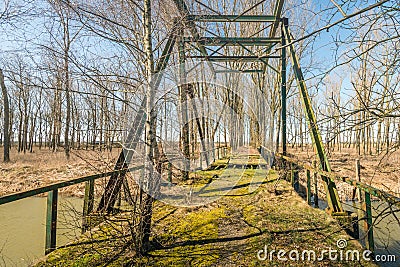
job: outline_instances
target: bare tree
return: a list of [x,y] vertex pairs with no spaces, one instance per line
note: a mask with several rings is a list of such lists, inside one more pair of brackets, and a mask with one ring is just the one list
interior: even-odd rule
[[7,89],[5,85],[5,81],[3,71],[4,70],[0,69],[0,85],[3,97],[4,113],[4,130],[3,128],[4,136],[4,143],[3,141],[4,149],[4,162],[9,162],[10,160],[10,135],[9,131],[10,115],[10,111],[8,95]]

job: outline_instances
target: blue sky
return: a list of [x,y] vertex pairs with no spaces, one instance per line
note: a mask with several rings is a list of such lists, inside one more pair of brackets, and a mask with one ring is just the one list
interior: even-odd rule
[[[22,22],[22,29],[7,27],[6,31],[0,31],[0,58],[7,57],[10,52],[24,52],[23,50],[34,51],[38,43],[51,39],[46,33],[47,29],[44,27],[45,21],[45,16],[38,16]],[[334,57],[334,52],[336,47],[333,41],[333,37],[338,36],[343,39],[347,38],[351,33],[351,31],[342,29],[338,26],[334,26],[328,32],[324,31],[316,35],[313,50],[315,62],[314,67],[319,67],[311,73],[306,71],[306,78],[310,78],[314,76],[320,77],[319,75],[331,67],[335,64]],[[305,32],[307,33],[327,24],[342,18],[341,14],[330,0],[323,0],[321,1],[297,1],[303,2],[311,6],[316,13],[315,21],[310,23],[310,28]],[[106,44],[96,43],[100,40],[96,40],[95,45],[86,39],[86,46],[91,46],[87,51],[98,52],[104,55],[108,53],[112,55],[114,48],[102,49],[103,45],[110,46],[110,43]],[[351,88],[349,72],[344,68],[338,68],[331,73],[331,76],[342,76],[344,88]],[[355,11],[354,6],[352,6],[353,1],[344,1],[351,4],[343,5],[344,10],[348,15]],[[294,7],[296,16],[302,17],[303,5],[298,5]],[[363,3],[361,7],[366,7],[376,1],[357,1]],[[330,11],[318,14],[320,10],[323,10],[329,7]],[[303,57],[304,65],[307,66],[307,61],[311,58]],[[327,17],[332,11],[336,12],[334,17]],[[338,51],[349,48],[343,45]],[[1,0],[0,7],[1,10],[5,2]],[[28,42],[22,41],[27,38],[31,39]],[[284,15],[293,11],[289,9]],[[336,0],[340,5],[343,1]],[[32,52],[33,56],[38,55]],[[291,31],[296,32],[296,28]],[[291,25],[293,28],[297,25]],[[318,25],[315,24],[318,20]]]

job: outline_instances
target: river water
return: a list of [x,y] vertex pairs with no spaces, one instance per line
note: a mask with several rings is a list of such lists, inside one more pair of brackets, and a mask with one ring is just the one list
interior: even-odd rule
[[[43,197],[32,197],[5,204],[0,206],[0,266],[28,266],[37,259],[44,256],[46,211],[47,198]],[[59,195],[57,234],[57,245],[63,245],[75,239],[80,234],[81,214],[83,203],[83,198],[65,198]]]
[[[399,208],[395,207],[390,208],[386,202],[380,201],[373,201],[372,203],[373,226],[374,226],[373,230],[376,255],[386,257],[394,254],[396,261],[384,262],[376,262],[379,266],[386,267],[400,267],[400,213]],[[363,218],[364,214],[360,207],[360,203],[350,201],[343,204],[343,209],[357,213],[359,218]],[[359,225],[360,243],[365,247],[365,235],[364,221],[359,220]],[[327,206],[326,201],[319,199],[319,208],[324,210]]]

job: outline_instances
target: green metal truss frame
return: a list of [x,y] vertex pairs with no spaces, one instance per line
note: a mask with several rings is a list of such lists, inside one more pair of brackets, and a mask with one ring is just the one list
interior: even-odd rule
[[[257,73],[261,72],[265,74],[266,67],[269,67],[268,61],[271,48],[271,44],[281,43],[281,78],[282,110],[281,114],[283,123],[282,128],[283,153],[286,154],[286,47],[288,47],[290,56],[309,126],[311,134],[312,142],[320,162],[321,169],[327,172],[331,171],[330,165],[325,152],[321,136],[319,131],[309,95],[295,50],[290,33],[287,19],[281,17],[284,0],[277,0],[275,6],[273,16],[231,15],[191,15],[184,1],[185,0],[173,0],[179,11],[183,17],[183,21],[190,30],[192,37],[188,38],[184,38],[184,42],[195,42],[201,54],[198,58],[204,58],[209,64],[215,74],[215,71],[210,61],[242,60],[251,61],[259,60],[264,63],[262,70],[242,70],[237,72],[252,73]],[[196,21],[207,22],[266,22],[273,23],[268,38],[218,37],[201,37],[197,30]],[[224,56],[209,56],[205,46],[216,45],[239,45],[243,47],[250,46],[260,46],[270,44],[264,56],[244,56],[240,57]],[[344,212],[341,203],[340,203],[335,183],[332,179],[323,176],[324,184],[326,190],[329,209],[329,213],[342,215]],[[173,47],[176,41],[176,37],[173,32],[169,38],[165,48],[155,71],[155,86],[158,86],[162,76],[161,72],[167,65]],[[111,178],[107,187],[111,186],[113,198],[118,194],[115,189],[120,190],[121,186],[120,181],[117,176],[115,180]],[[114,200],[109,203],[103,202],[103,207],[99,207],[99,210],[109,210],[113,204]],[[136,120],[144,121],[145,114],[138,112]],[[279,28],[281,24],[281,37],[276,39],[275,35]],[[178,20],[175,20],[174,28],[177,27]],[[121,160],[125,163],[125,159],[122,154]],[[117,166],[123,167],[117,162]],[[109,184],[112,180],[114,184]],[[218,71],[220,74],[224,71]]]
[[[305,113],[309,126],[313,145],[320,162],[321,169],[330,173],[331,170],[329,162],[325,152],[321,136],[317,124],[311,101],[297,56],[292,41],[289,30],[287,18],[282,18],[281,16],[285,0],[277,0],[274,7],[274,14],[270,16],[234,15],[190,15],[186,8],[185,14],[188,21],[192,22],[191,26],[195,25],[194,21],[207,22],[270,22],[272,25],[268,38],[218,37],[201,37],[198,35],[183,39],[187,42],[195,42],[202,47],[223,45],[228,46],[262,46],[268,44],[281,43],[281,61],[281,99],[282,109],[281,113],[282,123],[282,144],[283,154],[286,154],[286,56],[286,49],[288,46],[290,57],[302,100]],[[343,215],[344,211],[339,200],[338,194],[335,183],[332,179],[323,176],[324,184],[327,195],[328,211],[333,214]],[[203,58],[209,61],[229,61],[233,60],[244,61],[260,60],[263,64],[263,74],[269,65],[268,58],[277,58],[269,56],[272,47],[268,47],[264,57],[256,56],[218,56],[210,57],[204,54],[201,56],[194,56],[191,58]],[[281,24],[281,38],[275,37]],[[182,3],[183,0],[177,1]],[[245,70],[249,72],[253,70]]]
[[[292,40],[291,34],[287,23],[284,23],[283,28],[284,37],[286,40],[295,76],[306,115],[311,135],[313,145],[319,160],[321,169],[327,172],[331,172],[330,164],[325,151],[321,135],[319,130],[309,94],[299,62]],[[324,184],[329,208],[329,212],[334,215],[343,215],[344,211],[340,202],[335,183],[333,179],[323,176]]]

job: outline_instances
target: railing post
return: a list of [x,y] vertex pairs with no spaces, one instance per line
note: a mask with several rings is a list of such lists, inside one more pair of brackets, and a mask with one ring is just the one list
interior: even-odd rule
[[172,164],[169,160],[168,165],[168,180],[171,186],[172,182]]
[[55,250],[56,248],[56,243],[57,211],[58,193],[58,189],[54,189],[56,190],[49,191],[47,197],[47,205],[46,226],[46,235],[45,250],[45,254],[47,254]]
[[307,201],[308,205],[311,205],[311,174],[310,170],[307,169],[306,171],[307,185]]
[[365,223],[364,223],[366,234],[366,245],[367,249],[373,252],[374,250],[374,245],[373,228],[372,217],[371,200],[370,193],[366,192],[365,193],[365,201],[363,206],[365,213]]
[[84,197],[83,214],[82,228],[82,232],[84,232],[87,230],[88,226],[87,216],[93,211],[94,201],[94,180],[92,179],[85,183],[85,193]]
[[315,161],[313,161],[314,175],[313,173],[314,179],[314,206],[317,208],[319,208],[319,204],[318,191],[318,174],[316,170],[317,168],[317,162]]

